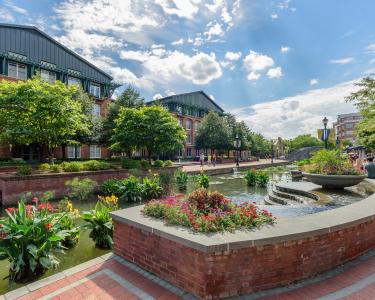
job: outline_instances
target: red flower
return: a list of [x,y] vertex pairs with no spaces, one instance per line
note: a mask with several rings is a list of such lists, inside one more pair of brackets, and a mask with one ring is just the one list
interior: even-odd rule
[[34,197],[32,200],[33,203],[37,203],[39,199],[37,198],[39,197]]
[[14,208],[10,207],[5,209],[6,211],[7,212],[11,214],[15,212],[17,210]]
[[38,205],[38,210],[40,211],[45,209],[50,212],[54,210],[53,209],[52,205],[48,202],[44,203],[42,203]]
[[52,225],[53,224],[49,223],[45,225],[46,230],[49,231],[51,230],[52,226]]

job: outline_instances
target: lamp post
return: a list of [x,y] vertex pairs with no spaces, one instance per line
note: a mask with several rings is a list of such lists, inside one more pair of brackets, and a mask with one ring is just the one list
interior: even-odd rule
[[236,167],[239,167],[239,155],[238,151],[241,146],[241,141],[238,135],[237,133],[234,141],[234,145],[236,153]]
[[324,127],[323,137],[324,139],[325,149],[328,149],[328,143],[327,128],[328,121],[327,117],[324,117],[323,121]]

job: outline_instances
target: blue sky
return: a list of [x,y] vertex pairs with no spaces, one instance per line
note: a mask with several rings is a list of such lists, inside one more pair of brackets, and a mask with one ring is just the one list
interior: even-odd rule
[[285,1],[229,0],[156,0],[152,1],[108,0],[25,1],[9,0],[0,0],[0,22],[30,24],[37,26],[112,75],[119,82],[136,86],[147,100],[176,93],[203,90],[228,111],[247,122],[252,129],[262,132],[269,137],[290,137],[300,133],[315,133],[325,114],[332,122],[338,113],[353,112],[353,105],[344,102],[344,96],[355,90],[354,82],[367,74],[375,72],[375,34],[374,1],[336,0]]

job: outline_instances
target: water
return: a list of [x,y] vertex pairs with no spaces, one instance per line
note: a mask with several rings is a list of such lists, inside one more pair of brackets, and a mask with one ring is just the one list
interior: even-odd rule
[[[271,181],[268,188],[248,187],[241,172],[237,172],[234,174],[210,176],[210,190],[220,192],[237,203],[248,202],[254,202],[261,208],[269,210],[278,218],[292,217],[319,212],[328,209],[332,209],[358,201],[368,196],[365,186],[361,184],[353,188],[349,188],[342,191],[323,191],[333,199],[328,205],[325,205],[271,206],[265,205],[264,199],[273,183],[281,181],[290,181],[291,179],[288,173],[279,172],[271,174]],[[59,255],[60,265],[57,270],[50,270],[44,274],[41,278],[46,277],[94,258],[109,252],[108,250],[100,250],[95,248],[93,243],[89,236],[89,231],[82,230],[80,240],[77,246],[71,250],[67,250],[65,255]],[[5,260],[0,261],[0,295],[14,289],[20,287],[25,284],[18,284],[8,281],[8,262]],[[83,211],[92,209],[96,202],[96,196],[84,202],[74,202],[74,206]],[[195,187],[194,181],[190,180],[188,186],[186,193],[190,193]],[[125,208],[134,205],[139,205],[140,203],[134,204],[120,203],[120,208]],[[4,212],[0,212],[0,216],[4,216]],[[324,190],[318,189],[319,193]],[[79,222],[83,225],[83,220]]]

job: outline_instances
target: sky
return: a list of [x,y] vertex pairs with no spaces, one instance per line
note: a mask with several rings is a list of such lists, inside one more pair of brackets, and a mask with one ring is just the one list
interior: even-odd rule
[[244,120],[252,130],[262,133],[269,138],[281,137],[288,138],[307,133],[316,135],[316,129],[321,126],[324,115],[333,123],[338,114],[356,111],[352,103],[345,103],[345,97],[358,88],[354,84],[363,77],[375,72],[375,0],[283,0],[279,1],[251,0],[68,0],[61,1],[35,0],[0,0],[0,22],[32,25],[36,26],[113,76],[115,81],[125,86],[130,84],[136,87],[147,101],[174,94],[203,90],[228,112],[235,114],[239,120]]

